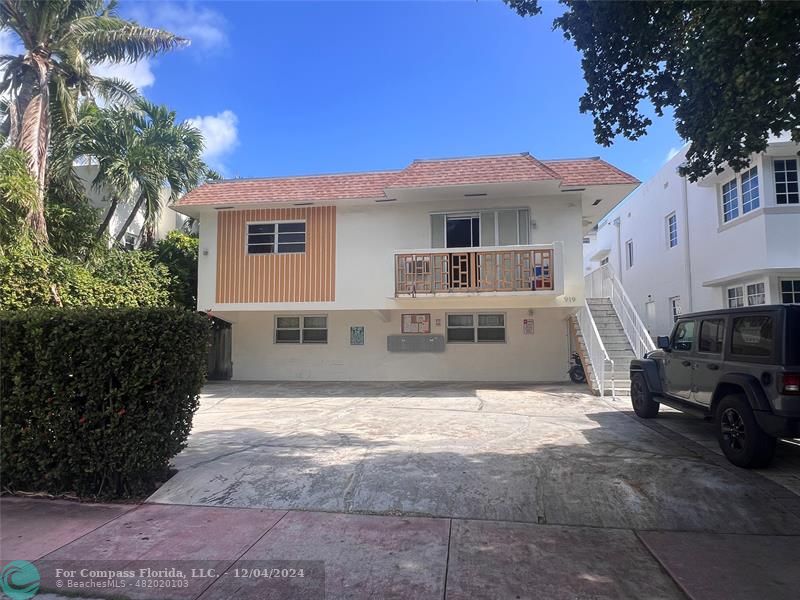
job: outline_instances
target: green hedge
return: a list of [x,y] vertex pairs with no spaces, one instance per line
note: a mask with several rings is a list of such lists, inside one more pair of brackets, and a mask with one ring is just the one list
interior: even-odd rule
[[60,301],[64,307],[109,307],[168,306],[172,303],[172,288],[174,283],[167,267],[161,264],[153,264],[154,253],[139,251],[106,250],[87,264],[37,251],[23,245],[4,247],[0,252],[0,310],[21,310],[39,306],[55,306]]
[[0,312],[0,406],[2,418],[0,441],[0,464],[4,489],[77,494],[84,497],[103,498],[140,496],[153,490],[156,481],[163,481],[171,458],[184,448],[205,376],[210,325],[208,318],[185,310],[169,308],[89,308],[81,309],[39,308],[21,312]]

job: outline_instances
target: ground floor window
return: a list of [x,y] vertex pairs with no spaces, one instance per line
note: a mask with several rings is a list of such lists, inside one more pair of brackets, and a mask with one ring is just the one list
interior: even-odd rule
[[678,318],[682,312],[680,300],[680,296],[670,298],[670,303],[673,322],[676,322]]
[[784,279],[780,281],[781,301],[784,304],[800,304],[800,279],[788,280],[790,279]]
[[501,313],[467,313],[465,314],[447,314],[447,343],[506,342],[505,315]]
[[765,304],[765,286],[763,282],[761,283],[749,284],[746,286],[747,292],[747,305],[749,306]]
[[320,315],[308,316],[276,316],[275,321],[275,343],[327,343],[328,334],[327,325],[327,316],[318,316]]
[[736,308],[744,306],[744,291],[742,286],[736,286],[727,289],[727,298],[728,308]]
[[134,250],[136,246],[136,242],[137,238],[133,233],[125,233],[123,240],[122,246],[124,250]]

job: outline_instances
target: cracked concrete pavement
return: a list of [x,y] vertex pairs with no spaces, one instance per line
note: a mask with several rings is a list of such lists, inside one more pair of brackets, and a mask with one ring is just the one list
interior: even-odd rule
[[800,534],[800,516],[793,509],[792,477],[800,473],[798,448],[784,443],[777,458],[773,481],[730,465],[716,453],[710,424],[665,409],[663,418],[646,423],[632,416],[627,401],[598,398],[584,393],[579,386],[415,383],[292,383],[213,383],[205,389],[189,443],[174,462],[179,472],[148,500],[163,503],[462,518],[550,524],[731,533]]
[[[212,561],[223,575],[212,580],[192,579],[185,588],[154,591],[135,587],[96,594],[102,598],[249,599],[471,599],[496,598],[721,600],[794,599],[800,586],[796,558],[800,551],[800,445],[782,441],[773,468],[756,473],[735,468],[718,453],[709,424],[666,409],[658,420],[642,421],[633,416],[626,402],[589,396],[578,387],[450,384],[223,384],[206,387],[188,446],[174,461],[179,471],[143,505],[97,505],[15,498],[0,501],[0,559],[33,559],[42,572],[43,599],[62,600],[51,574],[65,564],[89,566],[113,558],[127,564],[186,564],[199,560]],[[240,579],[230,576],[239,566],[283,564],[315,564],[308,579]]]

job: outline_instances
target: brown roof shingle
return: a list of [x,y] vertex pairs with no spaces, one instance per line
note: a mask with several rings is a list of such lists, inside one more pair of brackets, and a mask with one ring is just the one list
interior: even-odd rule
[[620,170],[598,157],[592,158],[543,160],[544,164],[557,174],[563,185],[569,186],[578,185],[588,186],[593,185],[636,184],[640,183],[638,179]]
[[226,180],[204,184],[185,195],[177,204],[181,206],[326,201],[346,199],[384,199],[386,189],[515,182],[556,180],[565,186],[627,184],[640,183],[637,179],[598,158],[555,160],[540,161],[526,152],[521,154],[428,160],[416,160],[403,170],[289,177]]
[[417,160],[401,172],[389,187],[394,188],[426,187],[512,182],[537,181],[558,179],[557,175],[536,159],[526,153],[521,154],[449,159]]
[[225,180],[205,184],[191,191],[180,200],[178,204],[183,205],[232,204],[262,202],[287,202],[368,198],[379,198],[384,196],[384,189],[397,176],[398,171],[306,176],[279,178]]

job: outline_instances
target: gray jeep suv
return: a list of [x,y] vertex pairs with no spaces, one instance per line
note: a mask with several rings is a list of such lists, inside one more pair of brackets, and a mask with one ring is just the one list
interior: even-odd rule
[[800,436],[800,306],[782,305],[766,305],[680,315],[671,334],[658,338],[657,349],[630,363],[631,395],[634,412],[641,418],[655,418],[662,403],[679,410],[713,420],[721,449],[732,463],[747,468],[768,466],[774,454],[776,438]]

